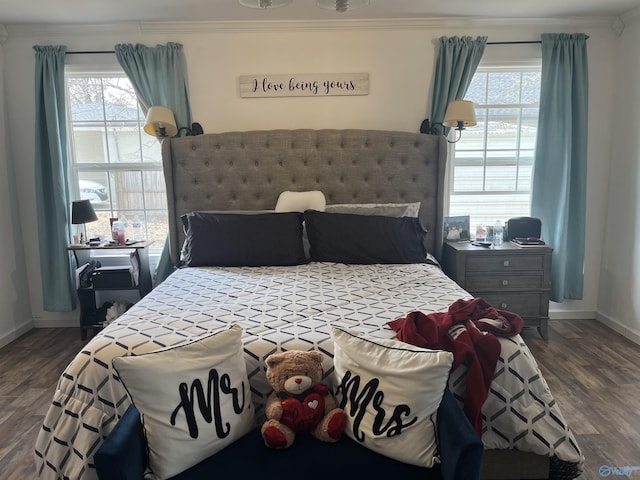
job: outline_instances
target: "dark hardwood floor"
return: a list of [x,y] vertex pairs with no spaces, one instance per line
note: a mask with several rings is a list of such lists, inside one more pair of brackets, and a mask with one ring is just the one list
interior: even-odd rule
[[[523,336],[532,351],[586,458],[585,470],[581,480],[605,478],[607,471],[600,472],[600,467],[640,467],[640,347],[627,340],[594,320],[557,320],[550,322],[550,337],[548,342],[541,339],[535,330],[524,330]],[[33,457],[35,439],[51,399],[59,375],[83,344],[77,328],[33,330],[0,350],[0,478],[8,480],[25,480],[36,478]],[[610,472],[609,478],[640,478],[640,470],[628,474],[624,471]]]
[[8,480],[27,480],[36,478],[34,455],[34,444],[45,414],[51,402],[58,378],[64,369],[86,342],[80,340],[79,328],[53,328],[49,329],[34,329],[0,350],[0,478]]
[[[640,347],[595,320],[558,320],[550,322],[550,333],[548,342],[541,339],[534,330],[524,330],[523,335],[568,423],[571,427],[585,456],[585,469],[581,479],[622,478],[640,478]],[[627,477],[624,470],[607,471],[606,467],[620,468],[637,467]],[[605,467],[601,475],[600,468]]]

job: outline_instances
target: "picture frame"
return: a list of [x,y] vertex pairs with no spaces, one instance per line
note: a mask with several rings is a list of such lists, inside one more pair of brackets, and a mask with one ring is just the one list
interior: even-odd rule
[[443,241],[446,242],[453,243],[457,242],[470,241],[470,215],[464,215],[460,216],[444,216]]

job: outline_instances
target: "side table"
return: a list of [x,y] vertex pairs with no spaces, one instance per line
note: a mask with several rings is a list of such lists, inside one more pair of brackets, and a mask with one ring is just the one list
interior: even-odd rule
[[80,245],[69,245],[68,250],[73,252],[78,267],[87,263],[95,252],[121,251],[125,250],[133,254],[138,266],[138,284],[134,286],[130,283],[117,284],[107,287],[103,286],[97,287],[93,285],[78,288],[78,296],[80,304],[80,330],[82,340],[86,339],[87,330],[95,330],[102,327],[96,318],[97,308],[95,297],[95,292],[101,290],[137,290],[141,299],[152,290],[152,281],[149,264],[149,256],[148,247],[154,242],[150,241],[141,241],[128,245],[117,245],[107,244],[98,246]]
[[469,242],[446,242],[443,247],[443,268],[446,274],[467,291],[476,297],[481,297],[496,308],[516,313],[522,317],[526,327],[536,327],[543,338],[548,340],[548,321],[552,248],[547,246],[519,247],[508,242],[499,247],[491,248],[474,246]]

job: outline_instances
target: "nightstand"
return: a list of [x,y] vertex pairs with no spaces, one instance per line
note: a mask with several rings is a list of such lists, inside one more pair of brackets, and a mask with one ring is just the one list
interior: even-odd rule
[[[91,258],[93,252],[105,253],[109,251],[128,251],[138,268],[138,280],[137,285],[132,284],[131,275],[113,275],[113,273],[119,273],[106,268],[99,269],[101,274],[112,276],[114,280],[110,280],[85,287],[79,287],[77,291],[80,305],[80,322],[81,339],[86,339],[87,330],[96,330],[102,327],[97,318],[98,308],[95,297],[95,292],[103,290],[136,290],[141,298],[150,292],[152,288],[152,281],[149,264],[148,247],[154,242],[150,241],[141,241],[128,245],[104,245],[100,246],[78,245],[69,245],[68,250],[73,252],[75,257],[77,266],[85,265]],[[127,267],[115,269],[121,271]]]
[[516,313],[522,317],[526,327],[536,327],[543,338],[548,340],[548,321],[552,248],[547,246],[519,247],[507,242],[498,248],[477,247],[468,242],[447,243],[443,247],[442,265],[446,274],[467,291],[476,297],[481,297],[496,308]]

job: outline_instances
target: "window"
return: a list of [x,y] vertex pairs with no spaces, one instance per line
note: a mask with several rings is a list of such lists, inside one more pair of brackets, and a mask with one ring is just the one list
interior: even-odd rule
[[74,198],[90,199],[99,220],[86,225],[88,237],[111,238],[110,219],[117,218],[125,223],[127,238],[154,240],[152,253],[160,253],[168,232],[168,219],[160,144],[157,139],[143,132],[144,118],[131,83],[121,70],[85,73],[67,70],[66,75],[70,172],[71,191]]
[[470,215],[471,228],[473,232],[477,224],[492,225],[499,219],[504,224],[508,218],[529,215],[531,181],[538,115],[541,72],[539,66],[522,68],[478,68],[465,98],[475,103],[478,125],[464,131],[459,141],[452,145],[453,166],[449,178],[449,215]]

